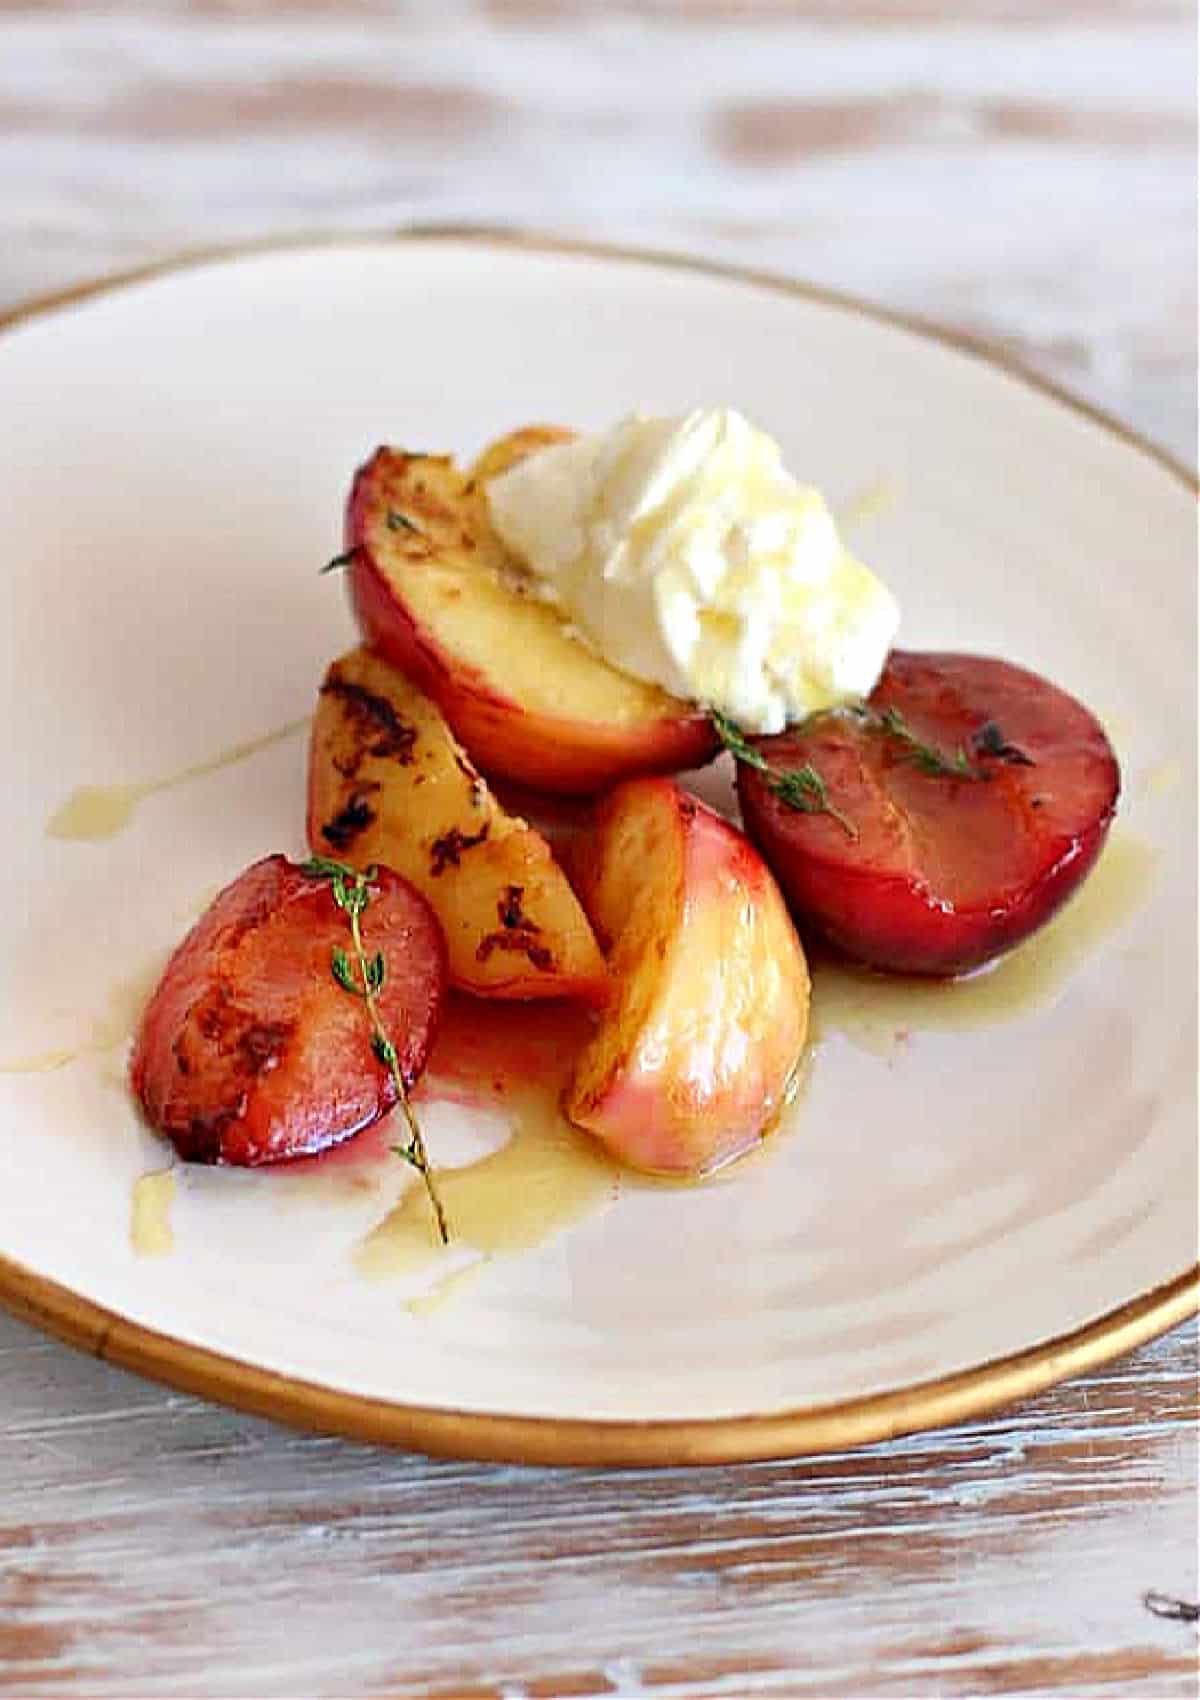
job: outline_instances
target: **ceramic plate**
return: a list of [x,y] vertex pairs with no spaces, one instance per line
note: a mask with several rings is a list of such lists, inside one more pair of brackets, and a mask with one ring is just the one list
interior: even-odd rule
[[[557,1460],[676,1461],[757,1456],[846,1444],[979,1411],[1129,1346],[1187,1314],[1196,1298],[1193,492],[1186,476],[1108,424],[926,330],[787,284],[638,256],[446,233],[226,255],[83,293],[15,318],[0,341],[0,495],[6,558],[3,792],[8,801],[2,965],[6,1015],[0,1083],[0,1282],[7,1305],[86,1347],[160,1378],[290,1420],[438,1451]],[[525,1224],[474,1269],[468,1246],[436,1268],[373,1255],[409,1176],[379,1145],[346,1162],[278,1175],[187,1170],[138,1186],[167,1163],[121,1086],[130,1021],[150,973],[214,889],[264,852],[302,853],[304,729],[324,664],[354,639],[339,583],[315,570],[336,548],[349,472],[379,440],[467,455],[514,424],[547,418],[597,428],[637,406],[670,413],[712,399],[732,401],[781,440],[789,466],[825,489],[865,556],[899,593],[905,644],[988,650],[1040,669],[1091,704],[1110,729],[1125,773],[1121,816],[1093,882],[1047,933],[991,975],[954,989],[873,991],[836,970],[817,971],[816,1038],[804,1090],[785,1125],[756,1159],[692,1190],[542,1171],[536,1151],[504,1183]],[[438,1161],[465,1167],[510,1139],[504,1103],[485,1111],[441,1097],[423,1112]],[[110,819],[61,812],[79,788],[123,786],[100,797]]]

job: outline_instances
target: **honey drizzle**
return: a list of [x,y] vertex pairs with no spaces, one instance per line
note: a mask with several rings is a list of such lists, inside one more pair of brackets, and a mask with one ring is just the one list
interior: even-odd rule
[[404,1307],[411,1315],[422,1317],[439,1311],[475,1284],[490,1261],[487,1257],[481,1256],[473,1262],[452,1271],[440,1279],[427,1291],[407,1301]]
[[[437,1171],[438,1185],[452,1229],[454,1250],[468,1247],[488,1257],[507,1256],[535,1248],[580,1219],[614,1192],[618,1172],[596,1143],[572,1127],[561,1114],[557,1087],[519,1094],[508,1106],[512,1132],[505,1144],[472,1164]],[[410,1184],[398,1202],[360,1244],[354,1257],[359,1273],[376,1280],[426,1268],[442,1256],[423,1190]]]
[[1055,1004],[1073,973],[1104,938],[1124,926],[1143,905],[1152,883],[1159,852],[1130,834],[1113,835],[1088,879],[1058,916],[1007,956],[959,980],[936,980],[879,974],[829,957],[813,956],[813,1042],[838,1031],[866,1051],[888,1058],[916,1031],[974,1029],[1035,1013]]
[[1167,794],[1176,789],[1182,780],[1183,771],[1178,761],[1169,759],[1153,765],[1141,777],[1139,788],[1140,795],[1146,798],[1153,798]]
[[144,1173],[134,1182],[131,1198],[130,1243],[134,1253],[140,1257],[156,1257],[170,1254],[174,1248],[174,1235],[171,1212],[176,1190],[174,1167]]
[[217,754],[163,777],[145,782],[84,786],[72,791],[50,818],[45,827],[46,836],[60,840],[83,841],[102,841],[116,836],[129,826],[140,803],[147,797],[185,784],[236,764],[291,737],[310,723],[306,716],[258,737],[231,745]]
[[901,487],[893,477],[881,476],[858,490],[847,501],[838,514],[837,521],[840,530],[847,535],[872,520],[884,516],[896,508],[900,499]]

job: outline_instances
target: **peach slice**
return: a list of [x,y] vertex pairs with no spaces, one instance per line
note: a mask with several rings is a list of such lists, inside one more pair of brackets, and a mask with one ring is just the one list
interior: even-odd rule
[[515,999],[576,997],[599,1004],[607,994],[606,968],[586,917],[542,835],[501,807],[449,730],[437,706],[395,668],[362,648],[335,660],[325,677],[311,734],[307,836],[314,851],[364,868],[375,862],[403,875],[427,898],[445,931],[451,982],[477,995]]
[[549,793],[588,794],[629,775],[694,767],[709,760],[717,747],[711,725],[696,708],[611,667],[573,636],[559,612],[530,593],[531,581],[504,549],[491,526],[483,484],[527,454],[569,434],[554,427],[530,427],[491,444],[468,476],[447,458],[382,448],[357,473],[347,506],[346,531],[351,599],[361,630],[372,647],[402,668],[436,700],[454,731],[484,770]]
[[[220,893],[173,953],[137,1027],[129,1081],[148,1121],[171,1141],[187,1162],[253,1167],[317,1154],[352,1138],[394,1107],[398,1098],[397,1084],[373,1045],[368,1013],[330,974],[333,956],[348,947],[347,916],[336,907],[329,879],[317,879],[279,854],[254,863]],[[381,868],[371,885],[360,925],[364,947],[381,968],[378,1004],[384,1029],[395,1044],[400,1078],[407,1089],[420,1078],[445,1000],[446,960],[441,930],[427,902],[404,880]]]
[[576,888],[608,955],[615,993],[598,1029],[581,1054],[565,1099],[566,1114],[625,1162],[639,1169],[683,1176],[705,1174],[746,1151],[768,1133],[787,1101],[806,1037],[810,986],[805,956],[779,890],[757,852],[735,828],[666,778],[626,781],[601,805],[593,837],[577,852]]
[[[828,814],[801,813],[787,806],[755,768],[740,763],[736,783],[747,832],[761,848],[802,925],[825,936],[837,949],[879,970],[939,976],[963,974],[1017,945],[1049,920],[1085,879],[1101,853],[1121,789],[1118,762],[1104,730],[1089,709],[1049,681],[1012,663],[977,655],[894,650],[868,704],[874,716],[823,715],[771,737],[750,740],[778,772],[815,769],[847,828]],[[913,760],[912,737],[927,757]]]

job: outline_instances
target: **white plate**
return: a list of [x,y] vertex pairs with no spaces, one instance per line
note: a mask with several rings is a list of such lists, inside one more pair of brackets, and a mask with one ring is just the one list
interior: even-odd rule
[[[638,257],[452,234],[266,250],[168,270],[19,317],[0,341],[0,492],[8,581],[2,686],[7,899],[1,924],[6,1018],[0,1086],[0,1287],[9,1306],[119,1362],[257,1410],[376,1438],[477,1455],[670,1462],[835,1446],[980,1410],[1135,1343],[1193,1308],[1196,1255],[1193,497],[1186,478],[1100,420],[921,330],[792,286]],[[788,463],[843,509],[880,480],[891,501],[860,520],[857,546],[899,592],[907,644],[988,649],[1040,669],[1092,704],[1110,726],[1126,775],[1122,815],[1090,903],[1009,977],[1030,990],[972,1025],[916,1001],[890,1024],[842,1028],[829,1002],[805,1097],[767,1153],[714,1185],[685,1192],[630,1186],[537,1249],[492,1262],[438,1309],[406,1308],[428,1276],[364,1279],[353,1252],[401,1184],[394,1159],[295,1186],[282,1177],[180,1174],[170,1255],[142,1256],[131,1243],[131,1188],[163,1159],[118,1086],[123,1051],[91,1026],[188,924],[204,894],[263,852],[302,852],[303,737],[145,798],[125,832],[99,843],[46,837],[45,824],[73,787],[166,776],[308,713],[323,664],[353,636],[337,583],[314,570],[336,547],[348,473],[379,440],[467,454],[512,425],[542,418],[598,427],[638,404],[667,413],[713,399],[733,401],[782,440]],[[429,1125],[445,1161],[460,1161],[477,1131],[469,1112],[438,1106]],[[64,1066],[22,1073],[14,1065],[83,1044]]]

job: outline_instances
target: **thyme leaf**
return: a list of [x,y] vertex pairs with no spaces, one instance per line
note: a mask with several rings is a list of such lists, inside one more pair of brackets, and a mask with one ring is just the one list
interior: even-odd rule
[[404,513],[395,509],[389,509],[386,518],[387,528],[393,532],[402,530],[419,535],[423,535],[421,528]]
[[[989,781],[993,775],[987,766],[979,763],[990,758],[1021,766],[1037,765],[1025,751],[1007,741],[997,722],[988,719],[971,738],[971,749],[978,759],[974,762],[963,747],[949,754],[919,738],[898,708],[890,706],[876,713],[863,702],[820,711],[801,724],[806,726],[830,715],[847,715],[869,733],[886,737],[901,747],[902,757],[928,777],[944,777],[966,782]],[[763,773],[768,789],[790,807],[800,812],[831,815],[852,839],[859,837],[856,826],[831,803],[826,783],[815,767],[807,762],[799,769],[781,769],[772,764],[727,715],[710,709],[710,719],[723,746],[741,763]]]
[[[843,711],[852,715],[866,730],[886,736],[903,746],[907,759],[923,773],[933,777],[947,777],[969,781],[988,781],[993,773],[978,761],[972,762],[966,750],[961,747],[950,756],[915,735],[899,708],[889,707],[877,714],[864,705],[854,705]],[[1012,765],[1035,766],[1035,762],[1025,751],[1007,741],[997,721],[987,720],[971,737],[971,750],[977,758],[1002,760]]]
[[863,703],[852,703],[821,711],[809,717],[806,725],[831,716],[849,717],[869,733],[887,737],[902,747],[902,757],[928,777],[948,777],[964,781],[987,780],[991,775],[985,770],[973,764],[962,748],[949,755],[920,739],[912,729],[899,709],[891,706],[877,713]]
[[370,886],[377,872],[373,867],[363,871],[318,854],[301,865],[301,873],[309,879],[328,881],[335,904],[348,918],[352,951],[336,945],[331,952],[331,974],[341,988],[364,1002],[371,1025],[371,1051],[391,1075],[408,1133],[407,1142],[393,1146],[393,1150],[421,1174],[442,1244],[449,1243],[450,1235],[447,1220],[434,1181],[423,1138],[408,1096],[396,1047],[386,1030],[376,1000],[386,978],[386,963],[382,951],[367,956],[360,923],[371,901]]
[[336,860],[315,853],[300,865],[300,871],[306,877],[312,879],[330,878],[336,876],[342,878],[355,876],[355,871],[347,865]]
[[787,806],[801,813],[829,815],[853,841],[858,838],[857,828],[830,800],[826,783],[814,766],[807,762],[797,769],[781,769],[772,765],[755,746],[751,745],[737,726],[729,717],[717,711],[710,711],[711,721],[723,746],[740,762],[762,773],[769,790]]
[[332,953],[331,965],[333,976],[344,989],[354,995],[360,995],[348,953],[342,947],[335,947]]
[[876,731],[891,738],[904,747],[906,758],[923,773],[932,777],[949,777],[965,780],[974,780],[986,777],[983,771],[973,766],[965,751],[960,748],[951,756],[947,756],[935,747],[922,741],[911,729],[901,712],[893,706],[876,715],[865,709],[857,712],[869,731]]
[[332,558],[319,569],[319,575],[324,575],[346,567],[352,563],[357,553],[357,545]]

